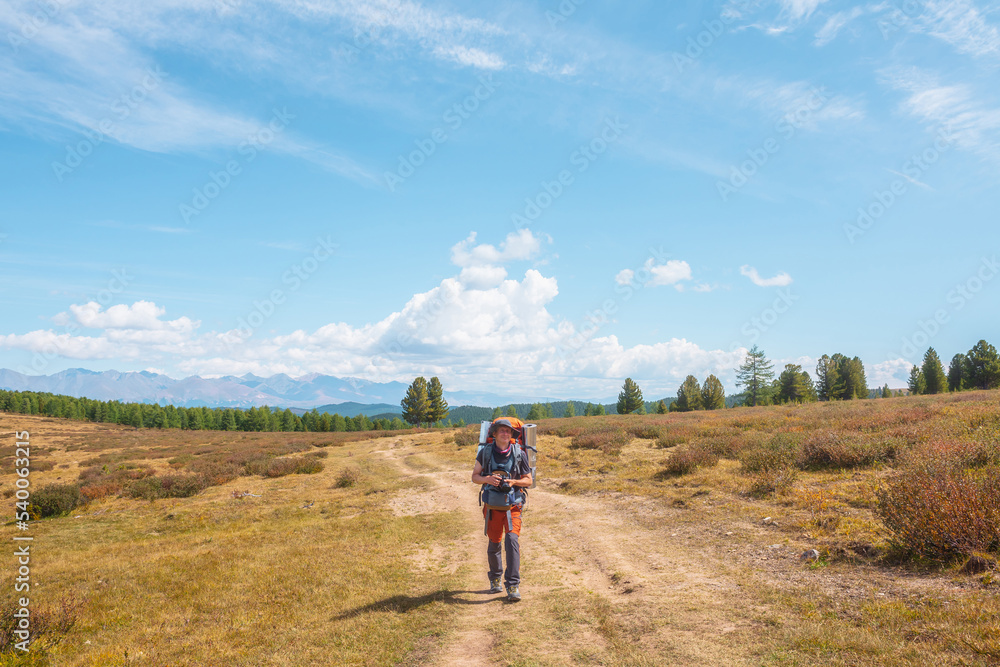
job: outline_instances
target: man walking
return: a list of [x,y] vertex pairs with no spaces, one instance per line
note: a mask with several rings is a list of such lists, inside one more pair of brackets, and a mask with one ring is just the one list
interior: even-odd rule
[[[472,476],[473,483],[483,485],[481,496],[484,506],[485,532],[489,540],[487,556],[491,594],[502,592],[501,579],[503,574],[509,602],[519,601],[520,563],[519,538],[521,526],[521,513],[526,500],[526,488],[531,486],[532,478],[527,455],[523,447],[518,445],[515,435],[519,431],[509,419],[501,418],[491,423],[487,444],[492,439],[493,443],[482,448],[477,457]],[[506,555],[506,569],[504,572],[501,557],[501,541]]]

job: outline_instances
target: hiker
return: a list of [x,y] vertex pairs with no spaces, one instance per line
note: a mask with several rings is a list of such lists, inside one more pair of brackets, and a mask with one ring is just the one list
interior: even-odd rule
[[[521,513],[526,500],[525,488],[532,486],[532,477],[526,452],[515,440],[517,429],[511,420],[500,418],[490,424],[487,442],[492,438],[494,444],[482,447],[477,457],[472,476],[472,482],[483,485],[482,495],[485,524],[485,532],[488,537],[487,558],[489,570],[490,593],[502,592],[501,577],[503,573],[509,602],[519,601],[520,563],[519,538],[521,526]],[[501,540],[506,554],[506,571],[503,570],[501,558]]]

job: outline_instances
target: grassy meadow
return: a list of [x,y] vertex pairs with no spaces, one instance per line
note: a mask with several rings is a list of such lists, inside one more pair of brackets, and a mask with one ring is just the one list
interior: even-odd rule
[[[6,520],[3,539],[32,534],[31,581],[33,648],[26,656],[10,649],[15,557],[2,559],[1,665],[387,665],[451,664],[440,648],[462,631],[475,609],[456,596],[481,586],[480,560],[461,556],[482,527],[474,506],[450,505],[441,512],[400,511],[400,498],[438,495],[435,474],[470,470],[478,427],[405,433],[245,433],[139,429],[0,413],[0,432],[5,432],[0,487],[13,517],[14,430],[31,432],[31,491],[44,501],[26,534]],[[580,417],[540,421],[538,466],[542,493],[587,502],[630,518],[622,527],[712,571],[735,592],[719,594],[740,630],[713,640],[752,655],[727,664],[798,665],[985,665],[1000,662],[1000,602],[995,561],[1000,553],[1000,391],[639,416]],[[554,584],[514,610],[516,624],[493,627],[484,654],[493,665],[671,664],[664,639],[696,608],[664,607],[650,591],[617,596]],[[546,638],[537,653],[524,650],[523,633]],[[610,572],[611,587],[621,592],[620,573]],[[818,557],[799,560],[811,548]]]

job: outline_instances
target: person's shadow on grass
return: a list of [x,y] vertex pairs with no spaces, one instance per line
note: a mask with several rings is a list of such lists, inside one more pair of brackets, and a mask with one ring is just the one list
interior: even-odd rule
[[[350,610],[341,613],[335,616],[333,620],[342,620],[352,618],[369,612],[388,611],[400,613],[405,613],[436,601],[440,601],[447,604],[474,605],[508,602],[505,595],[490,594],[488,589],[476,590],[453,590],[443,589],[432,593],[416,596],[397,595]],[[494,597],[484,597],[488,595],[494,595]]]

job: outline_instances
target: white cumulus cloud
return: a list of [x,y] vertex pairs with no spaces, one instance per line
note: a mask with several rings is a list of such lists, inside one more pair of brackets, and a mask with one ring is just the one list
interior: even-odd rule
[[639,270],[625,269],[621,270],[614,278],[615,282],[620,285],[632,284],[635,280],[642,286],[646,287],[672,285],[681,292],[684,288],[684,281],[692,281],[692,273],[690,265],[684,260],[669,260],[659,265],[654,258],[649,258]]
[[761,287],[784,286],[791,284],[793,281],[790,275],[785,272],[781,272],[770,278],[762,278],[757,269],[749,265],[743,265],[740,269],[741,274],[747,277],[756,285]]
[[498,248],[490,244],[483,244],[475,245],[477,233],[473,232],[465,239],[451,248],[451,259],[454,264],[461,267],[504,264],[508,262],[520,260],[527,260],[537,256],[541,249],[541,239],[533,234],[530,229],[523,229],[509,234]]

